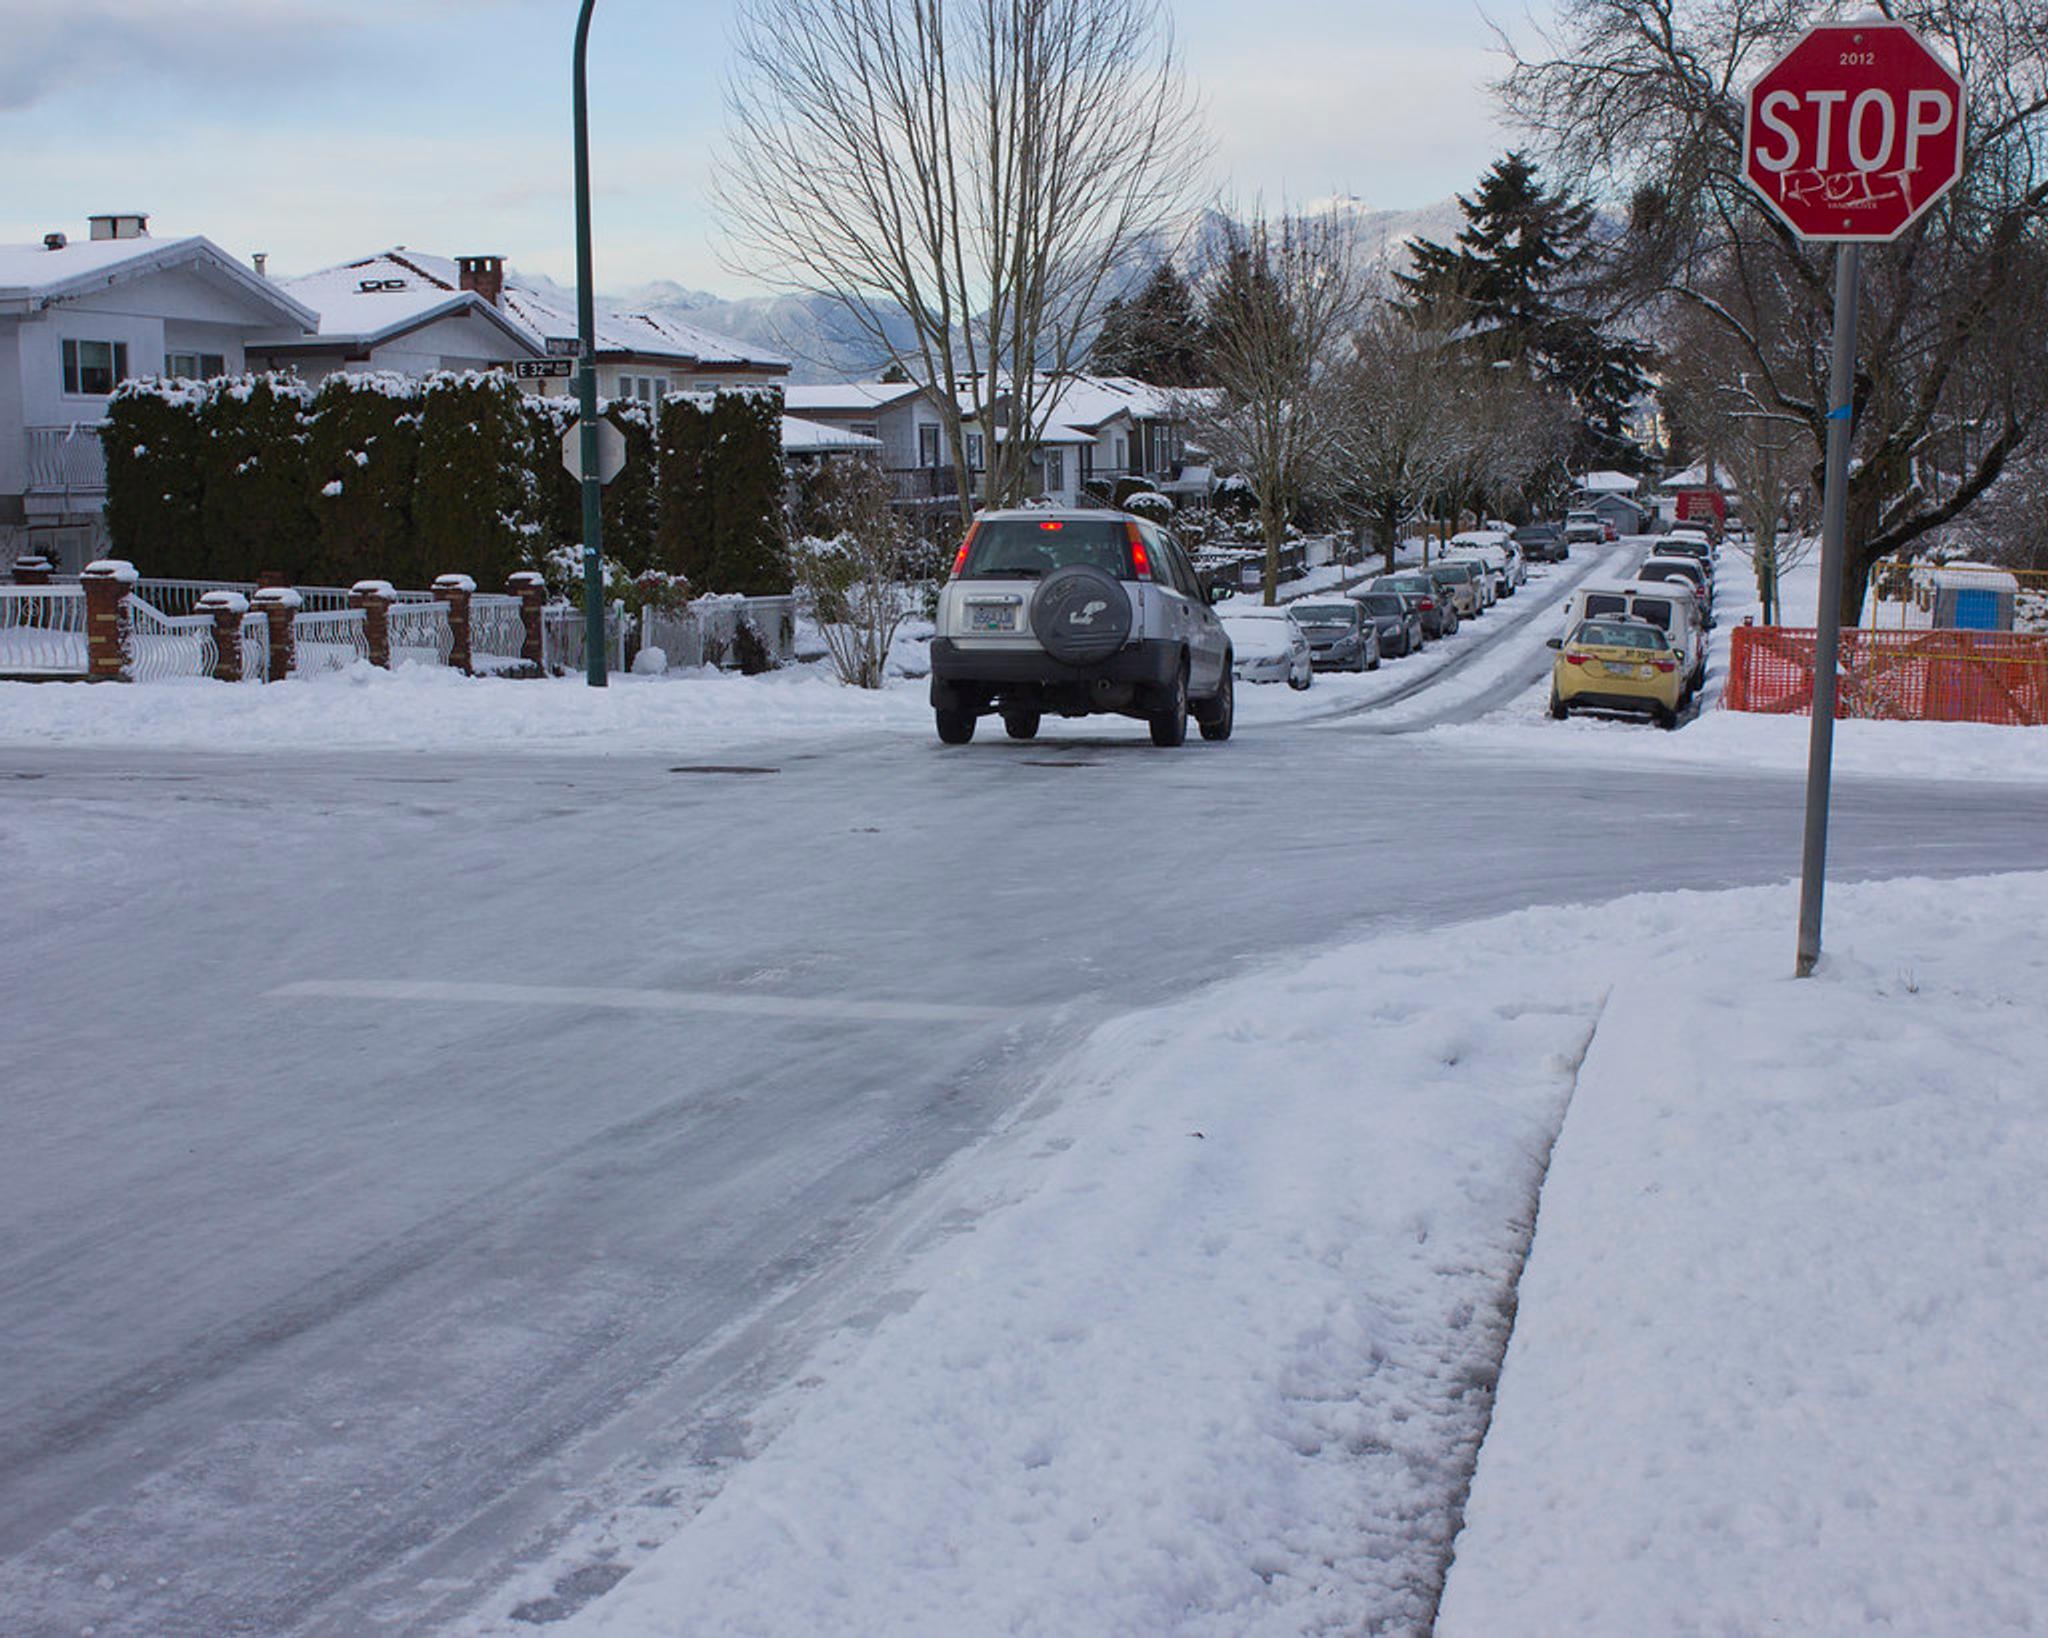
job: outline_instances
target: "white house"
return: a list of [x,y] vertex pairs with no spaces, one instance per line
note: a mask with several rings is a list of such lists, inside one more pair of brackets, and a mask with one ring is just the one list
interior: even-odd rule
[[40,552],[64,570],[75,570],[102,550],[105,467],[97,431],[116,385],[133,376],[201,378],[244,370],[252,337],[312,332],[318,315],[262,275],[202,237],[152,239],[143,214],[93,216],[85,243],[51,232],[40,245],[0,246],[0,549],[9,563],[19,553]]
[[[289,292],[320,315],[318,336],[284,337],[255,351],[263,367],[287,369],[313,381],[337,370],[390,370],[417,376],[439,369],[508,368],[523,360],[571,356],[577,351],[578,323],[572,298],[522,282],[494,254],[449,258],[399,247],[283,282]],[[780,382],[791,368],[786,359],[664,315],[601,310],[595,315],[599,395],[656,401],[670,391]],[[570,394],[575,382],[567,376],[528,380],[529,390]]]

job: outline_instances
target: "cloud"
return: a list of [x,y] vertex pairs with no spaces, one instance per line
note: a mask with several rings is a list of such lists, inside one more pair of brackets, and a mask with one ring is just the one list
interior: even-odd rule
[[338,72],[357,29],[352,23],[297,0],[191,0],[175,5],[149,0],[0,0],[0,112],[26,109],[45,102],[101,96],[123,80],[170,85],[213,97],[240,95],[267,74],[288,72],[298,80]]

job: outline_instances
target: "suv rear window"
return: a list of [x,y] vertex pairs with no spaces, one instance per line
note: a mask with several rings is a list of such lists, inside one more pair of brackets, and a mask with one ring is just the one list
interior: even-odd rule
[[1673,604],[1663,599],[1639,597],[1634,600],[1629,612],[1635,617],[1650,623],[1662,631],[1668,632],[1671,624]]
[[1132,579],[1126,528],[1121,519],[1011,519],[990,519],[976,525],[970,552],[962,571],[962,578],[1040,578],[1056,569],[1075,564],[1095,565],[1118,579]]
[[1604,615],[1628,613],[1628,601],[1623,595],[1593,593],[1586,596],[1583,613],[1586,618]]

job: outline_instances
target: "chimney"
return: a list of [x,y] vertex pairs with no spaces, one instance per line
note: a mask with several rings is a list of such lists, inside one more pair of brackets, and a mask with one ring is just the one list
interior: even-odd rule
[[252,256],[252,264],[255,272],[258,276],[267,278],[267,252],[254,252]]
[[110,213],[89,216],[90,236],[93,241],[135,239],[147,236],[147,213]]
[[493,306],[499,305],[503,290],[504,278],[504,258],[500,256],[464,256],[457,258],[460,290],[481,294]]

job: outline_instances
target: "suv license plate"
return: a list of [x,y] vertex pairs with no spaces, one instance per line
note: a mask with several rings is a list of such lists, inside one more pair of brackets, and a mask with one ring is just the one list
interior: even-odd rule
[[1008,631],[1014,629],[1014,612],[1009,606],[980,605],[969,607],[970,629],[976,631]]

